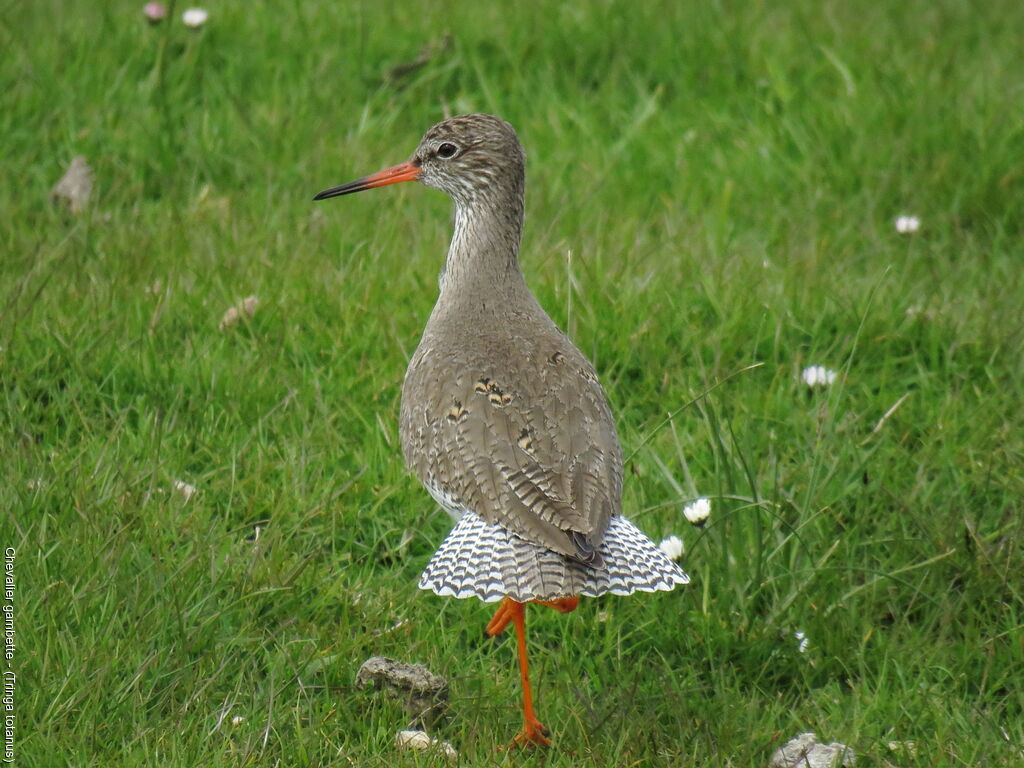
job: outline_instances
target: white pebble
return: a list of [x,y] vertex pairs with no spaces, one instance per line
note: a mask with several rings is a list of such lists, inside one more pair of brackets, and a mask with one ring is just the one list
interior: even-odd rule
[[243,317],[250,318],[254,316],[259,300],[257,296],[252,295],[226,310],[219,323],[219,330],[224,331],[235,326]]
[[423,731],[415,730],[403,730],[396,733],[396,746],[401,749],[416,750],[426,750],[435,749],[452,761],[457,760],[457,753],[450,743],[436,740]]
[[197,488],[193,485],[181,480],[175,480],[172,485],[174,491],[178,492],[183,498],[185,502],[188,502],[193,495],[197,492]]

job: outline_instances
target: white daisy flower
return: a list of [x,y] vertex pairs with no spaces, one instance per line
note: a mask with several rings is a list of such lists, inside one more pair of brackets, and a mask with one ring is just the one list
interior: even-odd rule
[[680,537],[675,535],[671,535],[660,542],[658,546],[661,551],[668,557],[673,560],[679,559],[684,554],[684,545]]
[[702,497],[689,504],[684,507],[683,513],[688,522],[698,527],[702,527],[706,522],[711,513],[711,505],[709,499]]
[[823,366],[810,366],[803,369],[802,374],[802,378],[806,385],[811,388],[818,387],[826,387],[832,384],[838,375],[835,371],[828,369]]
[[794,636],[798,644],[798,653],[806,653],[809,642],[805,634],[802,630],[795,630]]
[[205,9],[199,8],[190,8],[183,11],[182,19],[185,25],[191,28],[196,29],[202,27],[208,19],[209,15]]
[[920,227],[920,222],[919,217],[907,215],[901,215],[896,218],[894,223],[896,231],[901,234],[912,234],[918,231]]

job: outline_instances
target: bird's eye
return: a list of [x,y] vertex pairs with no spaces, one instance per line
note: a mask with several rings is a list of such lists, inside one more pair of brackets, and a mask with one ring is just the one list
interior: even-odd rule
[[450,142],[444,142],[439,145],[437,151],[438,158],[449,159],[455,156],[458,151],[458,147],[454,144]]

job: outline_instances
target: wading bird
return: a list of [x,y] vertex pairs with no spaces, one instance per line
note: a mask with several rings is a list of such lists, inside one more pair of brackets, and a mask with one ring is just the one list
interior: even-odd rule
[[512,126],[491,115],[470,114],[447,119],[428,130],[409,161],[317,194],[319,200],[401,182],[418,181],[447,193],[455,202],[455,228],[440,281],[439,296],[404,378],[399,431],[406,461],[435,500],[458,521],[420,576],[419,587],[441,595],[501,602],[485,631],[495,637],[511,623],[516,632],[525,723],[515,744],[549,744],[545,730],[535,715],[529,679],[525,635],[525,603],[534,602],[568,613],[576,608],[580,597],[672,589],[689,578],[621,513],[623,458],[612,414],[593,366],[549,318],[527,287],[517,259],[524,216],[525,155]]

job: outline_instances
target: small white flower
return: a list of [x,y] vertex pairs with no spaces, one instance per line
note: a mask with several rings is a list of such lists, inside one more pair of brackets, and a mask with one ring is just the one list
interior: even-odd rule
[[205,24],[209,16],[208,11],[201,8],[190,8],[183,11],[182,19],[185,25],[191,28],[200,28]]
[[706,522],[711,513],[711,505],[709,499],[702,497],[689,504],[684,507],[683,513],[688,522],[698,527],[702,527]]
[[898,233],[903,234],[911,234],[917,232],[920,227],[920,221],[917,216],[902,215],[895,218],[895,228]]
[[903,753],[910,756],[913,756],[917,754],[917,747],[915,741],[890,741],[886,743],[889,750],[895,753]]
[[802,630],[795,630],[794,636],[798,644],[798,653],[806,653],[809,642],[805,634]]
[[231,722],[231,726],[237,726],[241,724],[245,721],[245,717],[238,715],[232,717]]
[[802,374],[802,379],[808,387],[826,387],[832,384],[838,375],[835,371],[828,369],[823,366],[810,366],[803,369]]
[[197,488],[195,486],[180,480],[175,480],[172,485],[174,491],[178,492],[183,498],[185,502],[188,502],[193,495],[197,492]]
[[684,554],[684,546],[681,538],[675,535],[671,535],[660,542],[658,546],[661,551],[668,557],[673,560],[679,559]]

